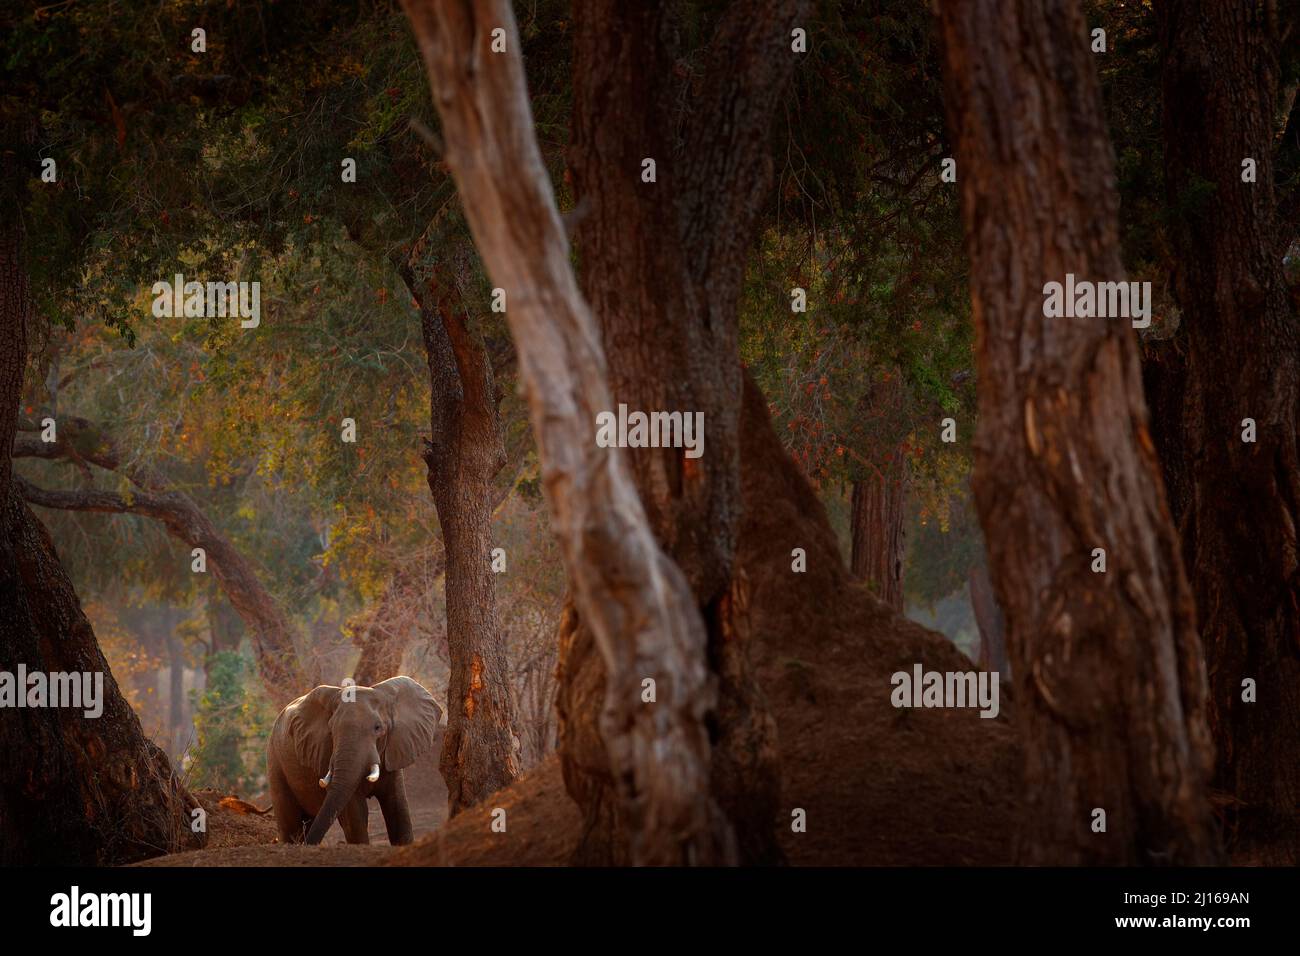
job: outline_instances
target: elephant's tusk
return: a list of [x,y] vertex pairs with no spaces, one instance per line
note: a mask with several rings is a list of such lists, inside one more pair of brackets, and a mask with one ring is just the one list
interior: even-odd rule
[[327,788],[330,782],[332,775],[332,769],[326,773],[325,777],[319,779],[318,782],[319,786],[323,789]]
[[367,779],[370,782],[376,782],[380,775],[380,765],[376,762],[372,767]]

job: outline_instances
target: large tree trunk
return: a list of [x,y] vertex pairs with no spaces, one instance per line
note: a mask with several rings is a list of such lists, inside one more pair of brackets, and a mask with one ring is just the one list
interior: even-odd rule
[[23,260],[23,226],[11,191],[27,177],[9,160],[0,164],[4,179],[0,226],[0,666],[0,670],[14,675],[21,663],[29,672],[102,674],[102,715],[87,719],[81,709],[45,707],[0,707],[0,864],[116,864],[202,844],[203,836],[191,833],[189,811],[197,805],[173,774],[166,755],[143,735],[137,718],[117,687],[69,580],[46,533],[14,488],[10,455],[25,368],[28,337],[35,333],[30,291]]
[[[950,127],[955,139],[977,335],[979,412],[974,485],[997,596],[1005,613],[1025,751],[1029,814],[1020,839],[1019,856],[1028,863],[1185,864],[1213,862],[1219,854],[1205,786],[1213,758],[1205,718],[1205,677],[1191,599],[1147,423],[1136,343],[1127,319],[1045,319],[1043,286],[1072,274],[1090,281],[1122,281],[1112,156],[1079,0],[940,0],[939,13]],[[1105,548],[1106,571],[1093,571],[1095,548]],[[1096,808],[1105,811],[1106,832],[1093,832]]]
[[497,606],[492,558],[491,521],[494,504],[493,480],[506,461],[491,363],[478,333],[473,330],[450,271],[430,264],[421,238],[401,272],[419,308],[431,384],[431,436],[424,453],[428,481],[441,526],[445,558],[445,585],[449,659],[448,720],[439,767],[447,785],[450,815],[454,815],[509,784],[519,773],[519,742],[505,641]]
[[136,487],[129,495],[95,489],[47,490],[16,478],[16,484],[29,503],[56,509],[138,514],[159,520],[173,536],[192,548],[204,548],[207,566],[249,630],[260,675],[270,697],[277,703],[292,701],[307,685],[298,656],[299,639],[295,624],[276,599],[263,586],[255,566],[219,531],[188,494],[171,488],[165,477],[149,467],[123,465],[125,460],[102,429],[83,419],[66,417],[60,421],[60,441],[47,444],[22,434],[13,444],[15,457],[64,458],[124,472]]
[[[680,448],[637,449],[627,453],[640,498],[660,543],[684,572],[709,630],[708,662],[720,688],[713,746],[713,793],[735,827],[743,862],[777,862],[781,857],[772,830],[778,790],[775,726],[749,664],[746,581],[732,571],[739,520],[739,440],[742,376],[738,352],[737,302],[759,211],[771,185],[770,130],[776,105],[794,68],[789,36],[805,5],[800,2],[739,2],[724,12],[707,51],[702,84],[676,148],[673,120],[679,101],[667,38],[672,17],[657,5],[585,0],[575,5],[573,142],[569,157],[578,206],[577,235],[583,289],[602,328],[613,401],[635,411],[703,412],[707,440],[703,457],[687,459]],[[595,727],[605,689],[599,657],[579,615],[567,612],[562,630],[559,698],[561,755],[568,789],[585,811],[586,824],[578,862],[617,863],[627,858],[625,825],[613,796],[614,782]],[[656,183],[642,182],[642,160],[656,161]]]
[[[605,361],[594,319],[573,278],[567,240],[535,138],[520,54],[520,39],[508,1],[403,0],[429,74],[446,144],[445,160],[455,178],[476,243],[493,283],[507,292],[508,313],[542,462],[543,485],[577,607],[592,631],[607,671],[601,730],[629,824],[632,861],[651,864],[726,862],[735,859],[729,826],[710,794],[710,753],[705,717],[715,702],[705,661],[707,638],[686,577],[658,548],[621,451],[595,446],[595,415],[613,408],[605,377]],[[657,702],[642,702],[643,679],[656,681]],[[507,52],[492,53],[492,32],[503,28]]]
[[[1277,217],[1273,164],[1279,77],[1277,24],[1268,4],[1244,0],[1165,0],[1161,6],[1164,53],[1166,180],[1176,254],[1175,293],[1183,314],[1189,364],[1178,407],[1182,415],[1180,439],[1191,466],[1186,546],[1210,680],[1209,717],[1217,748],[1216,785],[1235,796],[1229,832],[1240,836],[1243,850],[1294,862],[1300,850],[1300,569],[1295,528],[1300,517],[1300,459],[1297,452],[1297,403],[1300,399],[1300,334],[1288,296],[1281,263],[1289,239]],[[1244,158],[1256,161],[1256,182],[1242,182]],[[1243,419],[1255,420],[1256,441],[1243,441]],[[1242,701],[1246,680],[1256,682],[1256,701]],[[1161,421],[1161,433],[1172,434],[1179,423]]]

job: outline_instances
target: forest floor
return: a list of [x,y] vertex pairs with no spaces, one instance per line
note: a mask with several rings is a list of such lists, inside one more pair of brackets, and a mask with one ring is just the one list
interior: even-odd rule
[[[969,671],[975,665],[945,638],[886,608],[845,573],[836,542],[817,499],[768,430],[745,436],[745,516],[737,559],[749,579],[753,661],[778,725],[783,782],[780,817],[775,824],[792,865],[996,865],[1011,864],[1021,788],[1013,708],[1004,688],[998,718],[982,719],[974,709],[895,709],[890,702],[891,675],[920,663],[926,670]],[[431,757],[407,782],[418,840],[397,850],[387,845],[379,812],[371,812],[371,846],[344,846],[337,823],[321,847],[274,846],[275,828],[269,817],[209,809],[209,848],[146,861],[143,865],[191,866],[508,865],[565,865],[581,834],[582,817],[564,787],[558,759],[553,756],[483,803],[444,823],[446,797]],[[507,809],[507,833],[491,832],[491,811],[498,806]],[[807,832],[791,832],[791,810],[806,810]],[[791,571],[793,548],[807,551],[807,572]]]

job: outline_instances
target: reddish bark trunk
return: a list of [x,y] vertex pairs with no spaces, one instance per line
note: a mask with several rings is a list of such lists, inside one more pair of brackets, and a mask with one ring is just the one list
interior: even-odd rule
[[[583,289],[601,325],[613,402],[633,410],[703,413],[707,438],[703,457],[688,459],[680,448],[638,449],[628,453],[638,492],[659,542],[685,573],[708,629],[708,662],[720,688],[712,753],[713,794],[735,828],[742,861],[762,863],[781,859],[772,831],[777,794],[775,729],[749,663],[746,582],[732,570],[740,517],[739,444],[742,374],[739,362],[736,307],[757,218],[771,181],[770,128],[777,102],[794,69],[789,35],[805,5],[797,2],[736,2],[723,13],[706,54],[703,82],[685,123],[683,147],[674,148],[674,59],[667,46],[668,14],[652,6],[590,0],[576,7],[573,74],[575,90],[571,171],[580,211],[576,238],[581,256]],[[567,786],[588,817],[579,862],[623,862],[627,840],[601,741],[594,730],[604,690],[601,663],[576,614],[567,614],[562,635],[559,701],[561,752]],[[641,180],[642,160],[656,161],[656,183]]]
[[[1035,863],[1207,863],[1218,858],[1205,784],[1212,757],[1205,717],[1205,679],[1191,598],[1147,422],[1136,343],[1127,319],[1048,319],[1044,313],[1044,285],[1072,273],[1089,281],[1121,281],[1113,158],[1102,115],[1098,85],[1078,0],[944,0],[938,5],[950,125],[955,141],[976,321],[979,397],[975,490],[999,604],[1004,608],[1025,748],[1030,813],[1018,846],[1022,860]],[[1106,571],[1094,572],[1094,548],[1105,548]],[[1106,832],[1093,832],[1097,808],[1106,811]]]
[[443,535],[449,659],[448,722],[439,766],[448,789],[450,815],[454,815],[509,784],[519,774],[519,744],[505,643],[497,606],[492,559],[491,521],[494,497],[493,480],[506,460],[497,408],[497,398],[490,361],[454,287],[454,276],[423,266],[423,244],[419,242],[403,274],[418,304],[431,382],[431,436],[424,453],[428,480]]
[[905,543],[906,474],[904,465],[897,463],[885,467],[880,473],[852,482],[850,527],[851,531],[851,572],[854,577],[866,583],[881,601],[901,613],[904,607],[903,581],[904,577]]
[[872,423],[870,430],[873,435],[866,454],[866,474],[854,481],[852,487],[850,523],[850,571],[854,577],[867,583],[872,592],[888,606],[901,613],[905,603],[903,588],[905,552],[905,519],[909,473],[907,460],[900,450],[905,436],[894,423],[908,419],[904,405],[907,398],[901,373],[896,368],[872,383],[862,399],[859,410],[863,421]]

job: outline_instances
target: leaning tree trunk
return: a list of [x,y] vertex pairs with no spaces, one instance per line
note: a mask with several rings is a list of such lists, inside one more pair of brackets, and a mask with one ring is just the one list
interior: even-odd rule
[[[675,147],[674,114],[679,104],[666,37],[671,17],[656,5],[586,0],[575,5],[573,139],[570,160],[579,212],[576,217],[582,286],[601,325],[613,402],[637,411],[702,412],[707,437],[702,458],[686,458],[681,448],[644,448],[627,453],[637,489],[658,541],[685,573],[708,629],[708,664],[720,688],[713,746],[713,793],[735,828],[742,861],[761,864],[782,859],[773,831],[779,787],[775,726],[749,664],[746,579],[733,565],[740,515],[739,433],[742,382],[736,309],[757,220],[771,182],[770,133],[775,107],[795,67],[789,37],[805,4],[767,0],[736,2],[723,14],[707,52],[701,87],[683,131],[684,146]],[[619,863],[627,857],[627,834],[596,722],[605,690],[601,660],[580,616],[570,610],[562,620],[558,702],[561,758],[567,786],[586,816],[578,863]],[[642,181],[643,159],[655,160],[655,183]]]
[[[601,730],[631,833],[631,860],[649,864],[729,862],[735,855],[726,821],[710,794],[710,753],[705,717],[715,702],[705,661],[706,635],[687,580],[657,545],[620,451],[594,445],[596,413],[611,409],[603,352],[591,313],[573,278],[567,241],[533,131],[517,28],[507,0],[403,0],[428,73],[446,144],[445,160],[455,178],[476,243],[493,283],[507,292],[508,313],[541,459],[544,490],[578,610],[592,630],[607,672]],[[643,681],[656,681],[656,703],[642,702]],[[493,31],[504,30],[505,53],[492,53]]]
[[[0,671],[15,673],[21,663],[29,672],[102,674],[102,715],[87,719],[81,709],[42,707],[0,707],[0,864],[118,864],[203,843],[203,836],[191,833],[189,810],[197,806],[173,772],[165,754],[142,734],[139,721],[120,692],[49,537],[15,489],[10,455],[26,362],[26,344],[33,331],[33,311],[23,259],[23,226],[13,198],[7,195],[0,213]],[[8,161],[2,164],[7,191],[27,176]]]
[[[1205,677],[1191,599],[1147,423],[1136,342],[1126,319],[1045,319],[1042,289],[1070,273],[1089,281],[1122,281],[1113,162],[1079,0],[940,0],[939,13],[950,127],[954,136],[971,270],[979,381],[979,413],[974,484],[996,592],[1004,610],[1024,741],[1029,810],[1018,853],[1032,863],[1184,864],[1214,862],[1218,854],[1205,785],[1213,757],[1205,720]],[[1105,571],[1099,569],[1093,549],[1105,549]]]
[[[1300,459],[1297,447],[1297,403],[1300,399],[1300,336],[1285,284],[1282,263],[1288,240],[1278,221],[1273,169],[1275,115],[1279,98],[1278,39],[1266,3],[1211,0],[1168,0],[1161,4],[1164,62],[1166,184],[1170,208],[1174,210],[1175,294],[1182,309],[1189,365],[1181,397],[1185,424],[1181,437],[1192,465],[1187,546],[1210,682],[1209,717],[1217,748],[1216,786],[1233,794],[1232,827],[1248,853],[1294,862],[1300,852],[1300,579],[1296,531],[1300,515]],[[1254,182],[1243,182],[1243,160],[1255,160]],[[1245,418],[1255,421],[1255,441],[1243,441]],[[1254,699],[1247,701],[1246,682],[1254,683]]]

